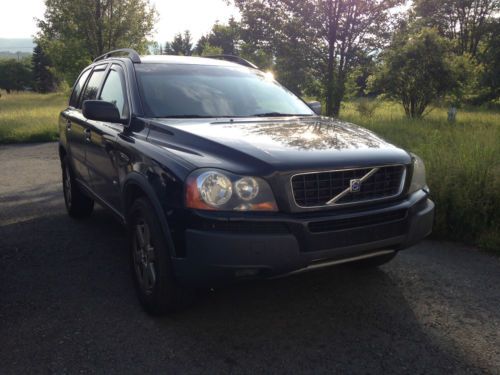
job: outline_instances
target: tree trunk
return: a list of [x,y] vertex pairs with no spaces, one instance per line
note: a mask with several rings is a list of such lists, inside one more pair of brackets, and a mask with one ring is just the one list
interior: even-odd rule
[[327,81],[326,104],[326,115],[331,117],[333,113],[334,99],[334,47],[331,43],[329,48],[328,63]]
[[326,115],[331,117],[334,113],[334,75],[335,53],[335,44],[337,37],[337,24],[338,20],[337,13],[337,1],[334,6],[333,0],[328,1],[328,11],[329,15],[328,20],[328,42],[329,48],[328,52],[327,77],[326,100]]
[[333,107],[333,112],[332,114],[334,117],[338,117],[340,112],[341,101],[342,101],[340,97],[337,94],[334,100]]
[[101,7],[101,0],[96,0],[95,3],[96,4],[95,15],[96,19],[95,20],[97,28],[96,32],[97,46],[98,51],[97,56],[103,55],[104,51],[103,30],[102,10]]
[[340,112],[341,104],[344,96],[345,88],[345,80],[342,76],[337,79],[337,86],[334,91],[334,95],[333,106],[332,115],[336,117],[338,117]]
[[344,40],[340,49],[340,60],[338,64],[337,76],[337,80],[336,85],[334,92],[333,116],[338,117],[340,112],[341,104],[345,93],[346,71],[347,58],[346,45],[345,46],[346,41]]
[[113,0],[110,0],[109,5],[109,17],[108,21],[109,23],[108,28],[109,26],[108,45],[108,51],[111,51],[112,49],[112,38],[113,22]]

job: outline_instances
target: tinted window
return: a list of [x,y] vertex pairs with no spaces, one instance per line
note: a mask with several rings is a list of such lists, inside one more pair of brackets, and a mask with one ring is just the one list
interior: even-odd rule
[[97,98],[97,94],[102,81],[103,80],[105,71],[103,70],[99,70],[97,71],[93,71],[93,72],[86,86],[81,99],[80,102],[81,103],[86,100],[94,100]]
[[294,115],[314,115],[306,104],[267,75],[263,73],[242,67],[214,66],[202,65],[149,64],[136,65],[137,73],[141,95],[146,109],[151,117],[173,117],[177,116],[196,117],[239,117],[280,113]]
[[126,102],[124,94],[124,87],[122,79],[120,73],[113,68],[109,73],[105,82],[99,99],[110,102],[116,105],[120,113],[121,117],[127,117],[128,113],[127,114]]
[[82,74],[78,80],[75,85],[71,96],[69,105],[75,107],[77,107],[78,99],[79,97],[86,80],[91,70],[87,70]]

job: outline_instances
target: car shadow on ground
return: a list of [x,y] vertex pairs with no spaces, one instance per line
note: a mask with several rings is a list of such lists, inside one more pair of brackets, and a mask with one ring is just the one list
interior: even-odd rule
[[61,372],[67,371],[148,372],[171,371],[191,373],[212,372],[345,372],[353,373],[434,372],[471,367],[451,349],[441,347],[426,333],[410,307],[398,284],[382,269],[355,272],[351,267],[343,266],[282,279],[233,285],[203,294],[197,304],[187,311],[162,318],[151,318],[141,310],[134,293],[130,274],[125,230],[105,210],[97,209],[90,219],[78,221],[68,218],[61,202],[54,204],[55,195],[44,192],[39,204],[51,203],[35,217],[0,226],[0,322],[0,336],[3,340],[0,361],[6,371],[28,370],[36,364],[42,371]]

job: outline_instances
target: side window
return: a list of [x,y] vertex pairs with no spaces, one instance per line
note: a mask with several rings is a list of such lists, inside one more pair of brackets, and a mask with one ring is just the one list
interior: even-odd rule
[[81,107],[81,103],[86,100],[96,100],[98,91],[103,79],[105,71],[103,70],[94,70],[84,90],[83,94],[81,98],[79,107]]
[[76,83],[73,89],[73,91],[70,98],[69,105],[73,107],[77,107],[78,103],[78,99],[82,90],[83,87],[88,77],[91,70],[89,69],[82,74]]
[[116,105],[119,111],[122,118],[126,118],[128,115],[128,111],[126,99],[124,93],[124,83],[121,75],[119,71],[120,67],[116,66],[113,66],[110,71],[105,82],[99,99],[110,102]]

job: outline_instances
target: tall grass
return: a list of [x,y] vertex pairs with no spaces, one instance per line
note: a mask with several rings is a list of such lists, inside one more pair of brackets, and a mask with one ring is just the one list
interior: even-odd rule
[[342,119],[367,127],[390,141],[416,153],[424,159],[427,170],[427,177],[432,196],[436,203],[436,221],[434,231],[436,237],[463,241],[500,252],[500,113],[475,109],[459,111],[456,122],[452,124],[448,123],[445,109],[435,108],[425,118],[418,120],[406,119],[402,110],[397,104],[385,102],[374,111],[371,117],[361,116],[353,103],[346,104],[341,115]]
[[15,93],[7,94],[1,91],[0,104],[0,144],[10,143],[27,142],[52,141],[57,139],[57,128],[58,114],[66,106],[68,95],[60,93],[49,94],[25,93]]

